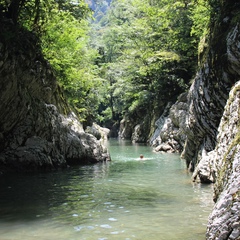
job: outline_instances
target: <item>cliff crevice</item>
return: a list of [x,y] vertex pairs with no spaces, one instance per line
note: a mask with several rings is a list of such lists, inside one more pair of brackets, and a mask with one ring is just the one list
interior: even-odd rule
[[240,107],[240,82],[237,82],[230,93],[228,101],[225,107],[224,113],[219,126],[219,131],[216,148],[210,153],[210,161],[215,164],[216,174],[216,182],[214,186],[214,199],[216,203],[212,212],[209,218],[207,232],[207,239],[211,240],[216,239],[240,239],[240,160]]

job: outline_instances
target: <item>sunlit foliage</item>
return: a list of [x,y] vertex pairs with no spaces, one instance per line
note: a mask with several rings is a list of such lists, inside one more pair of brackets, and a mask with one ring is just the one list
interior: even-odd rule
[[102,62],[98,60],[98,65],[102,73],[102,77],[109,83],[106,92],[104,104],[106,108],[109,116],[110,108],[112,111],[112,117],[115,121],[117,116],[127,114],[135,114],[139,112],[147,113],[146,109],[150,111],[157,104],[161,101],[170,101],[176,99],[176,96],[187,89],[197,66],[198,44],[199,40],[206,31],[209,18],[208,6],[203,0],[195,1],[187,0],[183,1],[167,0],[156,1],[140,0],[114,0],[111,5],[107,13],[101,20],[94,23],[92,37],[92,45],[96,48],[102,49]]
[[104,124],[109,121],[113,124],[121,119],[125,114],[138,116],[141,111],[145,114],[158,104],[170,101],[174,101],[179,94],[187,89],[197,66],[198,44],[201,39],[208,34],[207,30],[210,16],[214,12],[212,8],[217,8],[215,0],[207,1],[199,0],[102,0],[88,1],[90,9],[84,0],[14,0],[8,1],[0,0],[0,18],[10,18],[14,24],[22,26],[35,33],[40,39],[39,43],[46,58],[51,64],[60,83],[64,89],[69,101],[79,113],[82,121],[89,123],[94,119]]

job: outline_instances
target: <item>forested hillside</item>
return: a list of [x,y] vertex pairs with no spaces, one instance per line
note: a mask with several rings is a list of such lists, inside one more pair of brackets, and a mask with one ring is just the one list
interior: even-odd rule
[[[157,2],[151,1],[122,1],[113,1],[106,14],[99,20],[93,22],[91,33],[91,47],[98,50],[99,55],[95,62],[100,72],[98,76],[101,77],[103,88],[100,95],[102,98],[101,103],[98,109],[98,118],[100,123],[105,124],[110,127],[115,124],[119,127],[120,121],[122,118],[124,123],[120,130],[120,136],[138,142],[147,142],[154,128],[154,124],[156,120],[162,113],[168,102],[174,102],[179,94],[187,90],[197,68],[197,64],[198,48],[201,52],[204,47],[204,42],[199,44],[199,40],[203,41],[206,34],[209,21],[210,11],[210,7],[206,1],[162,1]],[[134,128],[139,125],[139,136],[134,136]]]

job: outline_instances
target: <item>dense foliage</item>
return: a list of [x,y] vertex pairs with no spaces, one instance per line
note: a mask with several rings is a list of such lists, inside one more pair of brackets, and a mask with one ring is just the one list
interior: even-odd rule
[[0,17],[3,19],[11,19],[13,23],[24,27],[38,35],[43,53],[50,62],[56,73],[57,78],[64,89],[69,101],[77,110],[82,121],[86,120],[89,116],[93,116],[94,112],[98,105],[98,100],[95,95],[99,84],[94,64],[94,60],[97,53],[94,49],[87,48],[88,42],[89,18],[92,14],[84,0],[77,0],[73,1],[67,0],[13,0],[10,2],[0,0],[0,8],[1,12]]
[[14,24],[19,24],[36,33],[41,39],[40,43],[44,54],[55,70],[57,76],[66,93],[69,100],[76,108],[83,121],[96,119],[103,124],[109,121],[113,124],[125,115],[138,115],[142,112],[150,111],[157,104],[175,100],[177,95],[187,89],[197,66],[198,44],[200,38],[203,46],[211,7],[205,0],[115,0],[111,1],[93,0],[87,2],[94,12],[94,22],[91,11],[83,0],[14,0],[10,1],[0,0],[0,18],[11,18]]
[[138,117],[151,111],[156,105],[173,100],[182,92],[188,88],[191,79],[197,67],[198,45],[199,39],[205,35],[209,18],[209,8],[205,0],[196,1],[186,0],[177,1],[173,0],[152,1],[146,0],[115,0],[112,3],[106,15],[93,24],[92,37],[92,45],[96,48],[98,48],[101,55],[97,62],[98,65],[101,70],[101,76],[104,80],[106,88],[105,98],[100,110],[104,120],[109,119],[116,120],[126,114]]

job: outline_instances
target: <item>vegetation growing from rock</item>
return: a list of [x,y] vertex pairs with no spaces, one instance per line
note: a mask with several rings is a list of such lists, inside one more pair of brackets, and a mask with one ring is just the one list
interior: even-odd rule
[[[0,107],[0,164],[1,172],[8,171],[29,171],[50,170],[65,167],[69,164],[77,164],[102,161],[109,159],[109,155],[100,142],[93,136],[84,132],[81,124],[69,105],[56,79],[56,74],[49,63],[44,58],[40,44],[38,32],[31,32],[20,24],[21,22],[16,22],[18,14],[13,18],[9,11],[10,5],[8,8],[1,11],[0,40],[0,78],[1,82],[0,95],[1,104]],[[19,4],[24,2],[17,1],[13,4]]]

